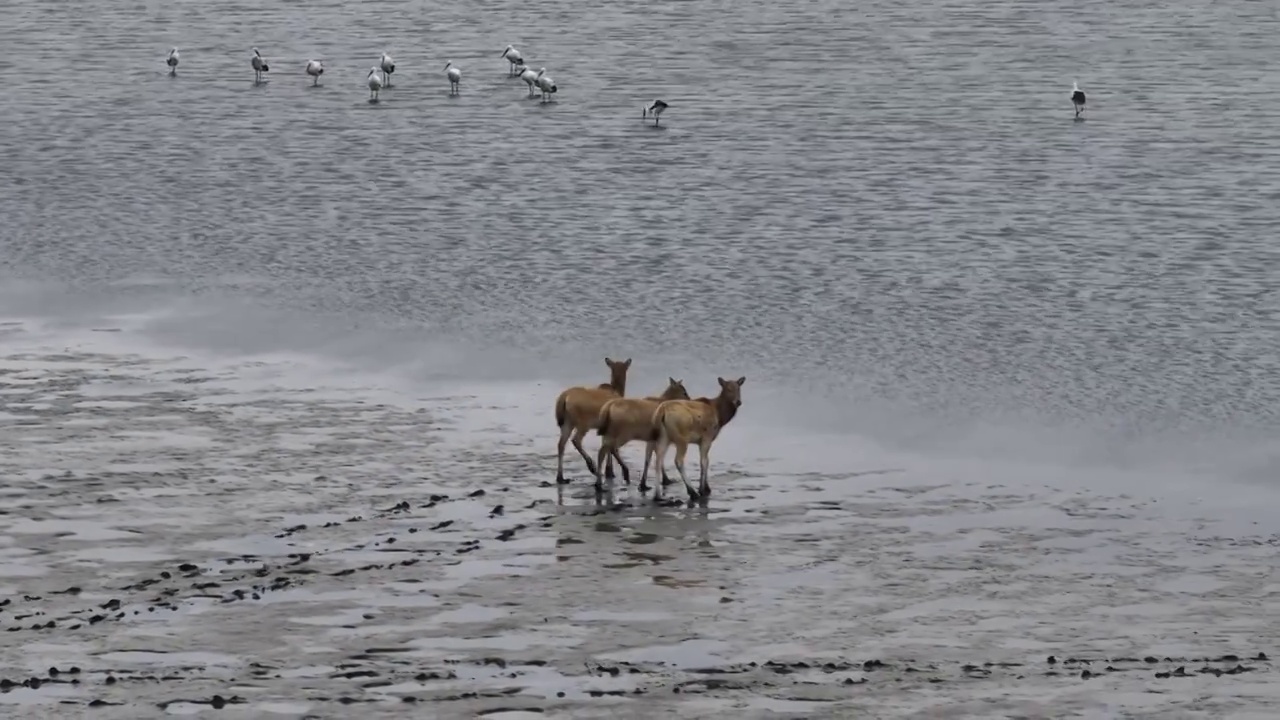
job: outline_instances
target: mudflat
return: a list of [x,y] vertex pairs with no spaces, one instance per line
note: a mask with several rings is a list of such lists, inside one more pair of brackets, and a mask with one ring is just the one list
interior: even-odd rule
[[1263,606],[1274,591],[1277,537],[1244,515],[1170,488],[1158,499],[1083,479],[1038,474],[1023,483],[985,479],[979,465],[920,466],[882,451],[871,465],[825,450],[822,437],[762,443],[767,427],[746,420],[718,445],[709,503],[656,506],[624,486],[598,499],[581,464],[568,464],[574,483],[554,485],[553,385],[488,384],[413,394],[355,382],[318,384],[296,357],[224,362],[123,351],[118,327],[53,341],[29,322],[6,322],[0,359],[0,704],[6,717],[147,717],[218,710],[230,717],[395,717],[428,703],[430,717],[748,717],[1273,717],[1280,703],[1271,655],[1278,622]]

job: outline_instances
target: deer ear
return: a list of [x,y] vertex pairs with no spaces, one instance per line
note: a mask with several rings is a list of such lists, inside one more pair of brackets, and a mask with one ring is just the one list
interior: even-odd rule
[[669,383],[673,385],[679,384],[679,382],[673,378],[674,377],[669,376]]
[[719,385],[723,386],[727,384],[726,383],[725,379],[721,377],[717,377],[717,382],[718,380]]
[[607,365],[611,366],[614,364],[613,363],[612,359],[607,356],[606,355],[605,360],[605,361]]
[[747,377],[743,376],[738,379],[737,384],[740,386],[744,384],[745,384],[746,378]]
[[629,358],[624,362],[624,366],[628,368],[632,365],[632,360],[633,359]]

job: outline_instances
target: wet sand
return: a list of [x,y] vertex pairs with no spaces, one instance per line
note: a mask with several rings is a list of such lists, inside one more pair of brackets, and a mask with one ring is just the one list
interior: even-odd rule
[[548,403],[558,389],[547,382],[405,390],[347,378],[322,382],[303,357],[216,361],[140,349],[126,323],[72,332],[14,319],[0,326],[0,701],[6,716],[135,718],[220,711],[219,717],[392,717],[425,702],[431,717],[541,718],[1004,717],[1275,717],[1280,707],[1274,664],[1277,535],[1263,521],[1277,506],[1268,490],[1244,487],[1220,494],[1177,480],[1145,490],[1120,478],[1028,469],[991,475],[988,463],[930,463],[834,438],[787,436],[756,418],[747,391],[744,418],[716,447],[712,497],[706,507],[655,507],[625,488],[598,502],[575,455],[566,457],[576,482],[556,488]]

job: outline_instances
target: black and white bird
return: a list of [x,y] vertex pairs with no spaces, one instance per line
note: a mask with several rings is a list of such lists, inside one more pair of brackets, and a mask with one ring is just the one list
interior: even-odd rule
[[367,76],[367,84],[370,90],[370,102],[375,103],[379,101],[378,95],[380,91],[384,86],[384,81],[377,66],[371,68]]
[[462,74],[460,69],[454,66],[452,62],[448,62],[445,67],[445,71],[450,83],[451,91],[451,95],[455,95],[459,93],[461,76]]
[[536,78],[538,74],[530,68],[522,64],[516,67],[519,78],[527,84],[529,90],[528,97],[532,99],[535,95]]
[[305,70],[307,74],[313,77],[313,86],[318,85],[319,78],[325,72],[321,61],[317,60],[310,60],[307,64]]
[[642,111],[642,119],[644,119],[646,115],[650,115],[654,118],[655,126],[659,124],[659,117],[665,110],[668,106],[668,104],[661,100],[654,100],[653,103]]
[[535,79],[535,83],[542,92],[542,99],[544,103],[549,101],[549,97],[557,92],[557,88],[555,82],[550,76],[546,75],[546,68],[541,68]]
[[396,67],[393,59],[385,51],[381,56],[379,64],[382,73],[385,77],[385,86],[389,88],[392,85],[391,80],[391,76],[394,72]]
[[178,48],[174,47],[170,51],[166,61],[167,64],[170,69],[170,76],[176,75],[177,66],[178,66],[180,58]]
[[1075,116],[1078,118],[1085,108],[1086,102],[1086,96],[1084,92],[1079,89],[1077,82],[1073,81],[1073,86],[1071,96],[1071,100],[1075,108]]
[[523,64],[523,59],[521,53],[512,45],[508,45],[501,56],[509,61],[509,74],[514,75],[518,74],[516,67]]
[[255,82],[259,84],[262,80],[262,74],[269,71],[269,67],[266,60],[261,55],[257,47],[252,48],[253,54],[251,61],[251,65],[255,72]]

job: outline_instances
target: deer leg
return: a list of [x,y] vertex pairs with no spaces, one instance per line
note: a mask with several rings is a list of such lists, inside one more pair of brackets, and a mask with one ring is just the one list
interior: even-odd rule
[[617,447],[611,449],[611,459],[616,460],[618,466],[621,472],[624,483],[629,486],[630,484],[630,472],[622,458]]
[[593,475],[597,475],[598,473],[595,463],[592,459],[586,452],[581,442],[585,436],[587,431],[582,428],[574,429],[571,441],[576,450],[578,451],[586,463],[589,471]]
[[[656,443],[654,452],[659,468],[664,464],[664,460],[668,447],[669,443],[663,436]],[[663,484],[657,484],[654,488],[653,500],[656,501],[661,500],[664,490]]]
[[645,458],[639,488],[641,493],[647,492],[648,488],[647,481],[647,476],[650,468],[651,458],[655,451],[655,443],[651,442],[647,442],[645,446]]
[[698,493],[689,482],[686,475],[685,467],[685,463],[688,447],[688,443],[677,443],[677,447],[675,457],[675,463],[679,474],[687,491],[689,499],[693,500],[698,498]]
[[709,480],[709,452],[712,444],[708,441],[704,440],[699,443],[700,463],[700,497],[705,499],[709,497],[710,493]]
[[565,478],[563,473],[564,457],[565,451],[572,429],[570,425],[566,424],[560,428],[560,435],[558,443],[558,458],[556,482],[562,485],[568,482]]
[[603,466],[610,449],[610,443],[606,440],[602,439],[601,446],[599,450],[598,455],[593,473],[595,477],[595,487],[597,491],[603,490],[603,482],[600,474],[596,470]]

